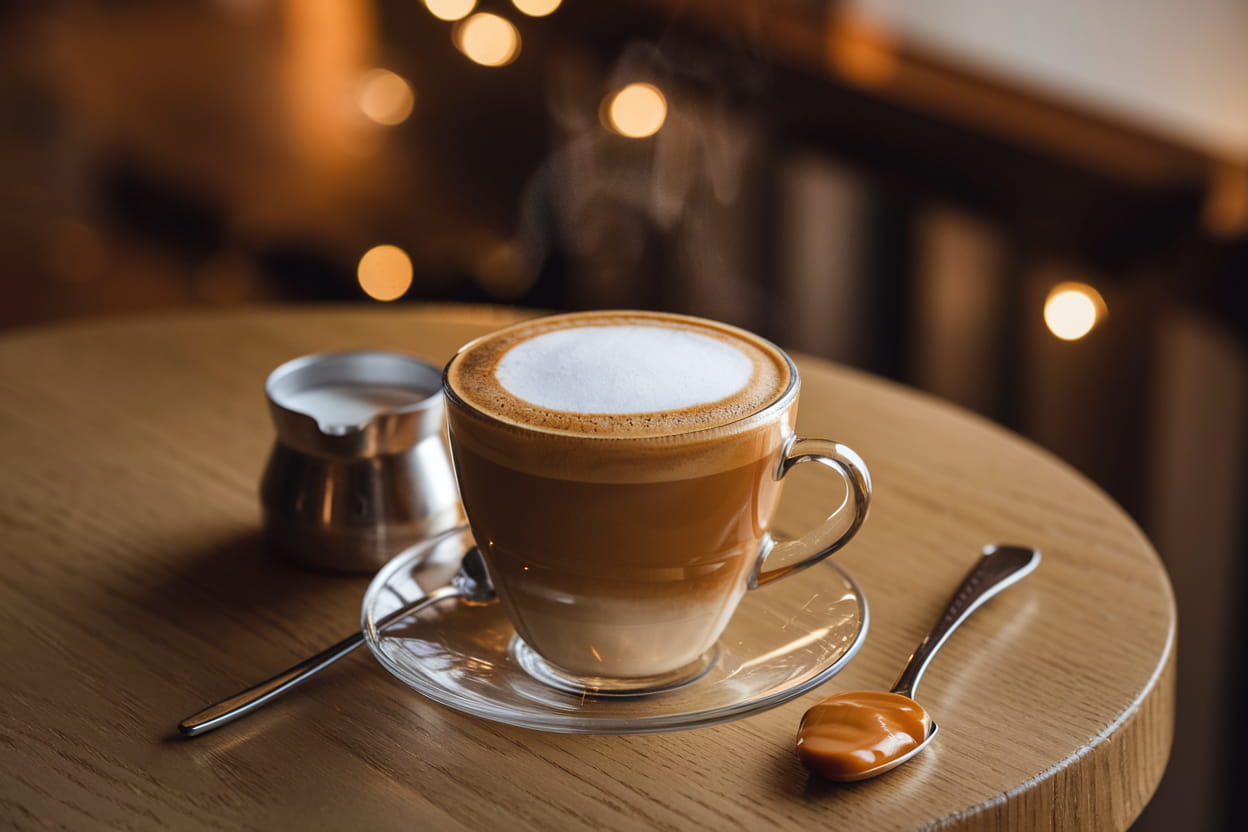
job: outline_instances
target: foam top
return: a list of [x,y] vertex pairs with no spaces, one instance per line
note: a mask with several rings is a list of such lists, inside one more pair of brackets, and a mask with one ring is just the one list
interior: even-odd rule
[[453,393],[482,414],[510,424],[552,432],[585,436],[651,436],[681,433],[726,425],[764,409],[786,391],[792,378],[787,360],[766,341],[736,328],[686,316],[639,312],[592,312],[547,317],[505,329],[465,346],[447,368],[447,382]]
[[523,401],[548,409],[581,414],[612,414],[663,413],[711,404],[741,392],[751,382],[755,365],[741,348],[695,332],[641,325],[606,325],[547,332],[520,343],[504,355],[496,366],[495,375],[502,387]]

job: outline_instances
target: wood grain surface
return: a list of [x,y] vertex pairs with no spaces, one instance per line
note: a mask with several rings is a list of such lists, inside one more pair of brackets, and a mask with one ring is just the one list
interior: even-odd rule
[[[25,829],[555,829],[1124,829],[1147,803],[1167,762],[1173,721],[1175,611],[1167,575],[1149,542],[1118,506],[1067,465],[997,426],[940,401],[867,375],[798,356],[804,383],[798,431],[847,443],[868,460],[876,487],[871,515],[857,540],[836,556],[870,599],[871,627],[864,647],[848,668],[820,689],[769,711],[723,725],[675,733],[626,736],[555,735],[495,724],[422,700],[361,651],[278,703],[217,732],[188,741],[175,732],[178,719],[335,641],[356,626],[366,578],[317,574],[269,557],[260,542],[257,485],[273,436],[261,387],[269,370],[300,353],[349,348],[398,348],[441,365],[460,344],[516,314],[477,307],[267,309],[91,323],[12,333],[0,339],[0,817],[0,825]],[[933,746],[905,767],[874,781],[838,786],[807,776],[792,750],[799,717],[817,699],[848,688],[887,688],[985,542],[1034,545],[1045,557],[1037,572],[986,605],[951,640],[926,675],[918,697],[942,726]],[[796,532],[818,520],[836,477],[798,469],[787,489],[778,525]]]

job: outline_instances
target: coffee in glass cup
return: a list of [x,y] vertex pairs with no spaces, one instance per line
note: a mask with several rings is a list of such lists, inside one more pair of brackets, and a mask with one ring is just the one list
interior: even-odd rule
[[[866,518],[871,489],[868,469],[856,453],[837,442],[794,437],[799,378],[793,361],[772,343],[736,327],[688,316],[656,312],[604,311],[556,315],[516,324],[471,342],[454,355],[443,373],[451,447],[465,512],[516,635],[510,653],[528,672],[558,687],[614,693],[654,692],[693,680],[713,664],[715,643],[745,592],[817,562],[852,539]],[[771,529],[784,475],[795,463],[824,462],[843,476],[847,495],[817,530],[796,540],[777,540]]]

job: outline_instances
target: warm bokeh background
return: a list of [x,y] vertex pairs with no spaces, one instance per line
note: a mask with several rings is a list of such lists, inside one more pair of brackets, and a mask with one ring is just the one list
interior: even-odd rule
[[[1050,448],[1106,488],[1141,524],[1171,569],[1180,610],[1180,716],[1171,770],[1139,830],[1248,828],[1248,809],[1232,787],[1248,781],[1238,748],[1248,742],[1248,718],[1234,705],[1248,693],[1242,658],[1248,572],[1242,567],[1248,385],[1248,7],[1237,0],[1194,0],[1188,4],[891,0],[154,0],[0,2],[0,338],[6,329],[101,316],[270,302],[407,303],[434,300],[517,304],[550,309],[626,306],[668,308],[736,322],[777,340],[781,346],[846,362],[937,393],[1002,422]],[[1060,288],[1074,288],[1073,322],[1048,303]],[[1080,302],[1095,314],[1091,331],[1062,339],[1063,325],[1078,329]]]

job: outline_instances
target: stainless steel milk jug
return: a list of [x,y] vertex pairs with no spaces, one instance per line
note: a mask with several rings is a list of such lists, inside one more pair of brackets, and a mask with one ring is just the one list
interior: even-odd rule
[[444,434],[444,407],[439,369],[414,358],[391,352],[357,351],[303,356],[279,366],[266,380],[266,396],[277,436],[260,485],[265,531],[271,547],[283,556],[309,566],[344,572],[373,572],[401,550],[427,537],[464,522]]

